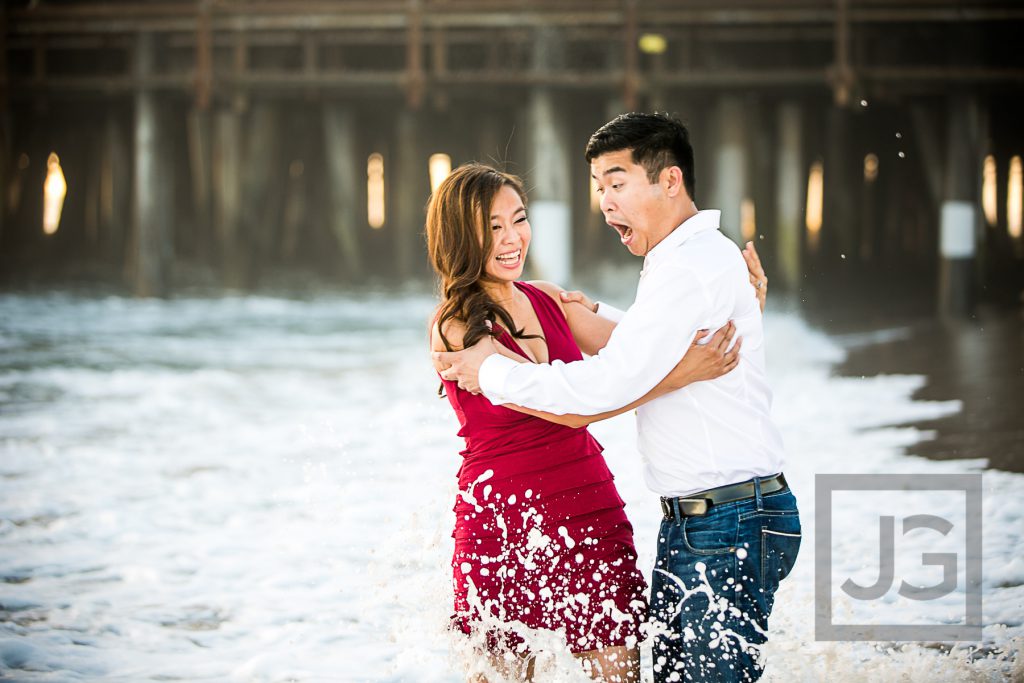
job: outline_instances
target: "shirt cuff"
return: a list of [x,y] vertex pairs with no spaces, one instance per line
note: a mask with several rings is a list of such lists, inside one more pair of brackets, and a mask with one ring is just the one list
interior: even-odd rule
[[508,375],[519,363],[498,353],[494,353],[486,358],[481,365],[478,374],[478,382],[483,393],[495,406],[510,402],[504,398],[504,389]]
[[604,302],[598,301],[596,307],[595,313],[600,317],[613,322],[619,323],[626,313]]

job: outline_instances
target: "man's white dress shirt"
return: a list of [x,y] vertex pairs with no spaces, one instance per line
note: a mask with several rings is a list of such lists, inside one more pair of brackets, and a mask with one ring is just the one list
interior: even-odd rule
[[681,496],[782,471],[784,444],[770,417],[771,393],[766,376],[762,314],[749,281],[747,266],[737,246],[718,231],[720,212],[707,210],[687,219],[647,254],[633,305],[624,314],[601,303],[599,313],[618,322],[606,346],[596,355],[577,362],[542,364],[519,363],[498,354],[489,356],[480,367],[479,382],[484,395],[495,404],[511,403],[551,413],[591,415],[618,409],[637,400],[661,381],[682,357],[700,328],[714,331],[733,320],[743,341],[739,365],[723,377],[690,385],[646,403],[637,410],[638,447],[643,460],[647,485],[660,496]]

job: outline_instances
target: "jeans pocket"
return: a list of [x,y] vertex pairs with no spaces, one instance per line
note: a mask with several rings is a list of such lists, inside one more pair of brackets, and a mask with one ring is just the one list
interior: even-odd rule
[[763,583],[763,588],[767,591],[774,592],[780,583],[791,571],[798,555],[802,537],[798,526],[795,531],[784,531],[762,528],[762,535],[761,572]]
[[686,548],[691,553],[701,555],[713,555],[734,552],[736,548],[738,529],[738,520],[736,512],[731,510],[725,513],[712,514],[701,517],[690,517],[685,519],[682,526],[682,538]]

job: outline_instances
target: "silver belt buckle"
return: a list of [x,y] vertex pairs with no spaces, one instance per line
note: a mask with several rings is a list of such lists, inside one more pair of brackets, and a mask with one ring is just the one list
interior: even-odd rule
[[709,506],[708,499],[704,498],[679,498],[679,505],[680,511],[686,516],[701,516],[707,513]]

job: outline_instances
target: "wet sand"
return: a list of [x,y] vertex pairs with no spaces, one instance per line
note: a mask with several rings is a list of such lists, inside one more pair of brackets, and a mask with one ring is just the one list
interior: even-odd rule
[[926,383],[913,397],[920,400],[961,400],[963,410],[950,417],[908,425],[935,433],[934,439],[925,440],[907,449],[907,453],[937,459],[987,458],[990,468],[1024,473],[1024,305],[980,305],[972,318],[964,320],[942,320],[932,314],[935,305],[927,298],[908,296],[894,288],[890,293],[878,288],[859,302],[827,305],[827,295],[805,303],[805,314],[812,325],[823,329],[847,349],[847,359],[833,370],[836,375],[856,377],[889,374],[917,374],[926,376]]

